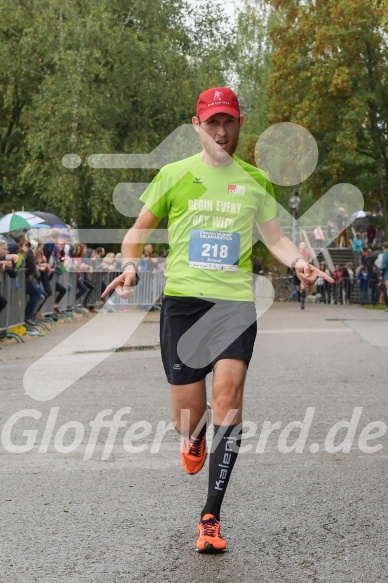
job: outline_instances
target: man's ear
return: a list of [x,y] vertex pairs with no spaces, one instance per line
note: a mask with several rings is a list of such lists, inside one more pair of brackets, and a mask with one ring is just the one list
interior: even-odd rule
[[240,117],[240,128],[241,128],[245,121],[245,117],[246,116],[242,115]]
[[192,123],[194,127],[194,129],[198,132],[199,132],[200,126],[200,121],[198,117],[194,116],[192,118]]

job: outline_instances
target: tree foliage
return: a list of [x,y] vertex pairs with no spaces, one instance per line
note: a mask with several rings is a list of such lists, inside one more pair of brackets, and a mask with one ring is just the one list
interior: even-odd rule
[[311,131],[318,143],[320,154],[319,165],[307,183],[317,198],[334,184],[340,182],[351,182],[360,188],[366,199],[366,205],[369,209],[379,202],[387,220],[388,166],[388,65],[387,37],[383,30],[385,14],[383,6],[351,0],[270,0],[273,8],[269,30],[273,45],[272,61],[274,70],[269,87],[270,107],[270,122],[291,121],[302,125]]
[[[87,156],[94,153],[149,152],[180,124],[190,121],[199,91],[206,86],[223,83],[231,47],[230,42],[220,44],[223,20],[221,8],[209,2],[202,3],[200,13],[183,0],[102,0],[97,3],[81,3],[76,0],[19,1],[3,0],[0,12],[0,55],[3,66],[0,72],[0,177],[0,202],[3,212],[23,206],[29,209],[45,208],[80,226],[87,227],[93,225],[123,226],[129,223],[112,206],[112,192],[117,183],[139,178],[140,172],[116,170],[94,170],[87,165]],[[63,154],[74,153],[82,158],[82,166],[70,170],[63,167],[61,162]]]
[[268,126],[269,98],[267,92],[267,87],[272,69],[271,64],[271,48],[267,30],[268,6],[264,0],[247,0],[243,9],[239,15],[237,25],[235,60],[235,72],[238,79],[238,93],[242,110],[246,116],[239,152],[252,163],[254,163],[254,150],[256,141],[259,136]]
[[[102,0],[97,3],[56,0],[3,0],[0,7],[0,207],[3,212],[21,208],[50,210],[81,227],[98,226],[124,227],[129,222],[114,209],[111,193],[118,182],[148,181],[153,173],[137,170],[99,170],[88,167],[87,158],[92,153],[148,153],[181,124],[189,122],[200,89],[229,81],[236,86],[247,121],[243,129],[238,153],[253,163],[256,138],[272,123],[286,121],[299,123],[311,131],[318,143],[320,153],[319,166],[303,187],[303,201],[316,199],[334,184],[342,181],[356,184],[363,192],[368,210],[380,203],[387,219],[388,155],[387,0],[374,0],[370,3],[351,0],[241,0],[242,9],[235,29],[227,21],[221,5],[208,0],[142,0]],[[60,162],[66,153],[78,154],[83,162],[79,168],[67,169]],[[279,188],[281,201],[290,195],[287,189]]]

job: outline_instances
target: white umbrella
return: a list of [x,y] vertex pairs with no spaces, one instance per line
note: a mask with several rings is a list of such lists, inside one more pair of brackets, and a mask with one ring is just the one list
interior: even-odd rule
[[365,218],[365,217],[369,216],[370,213],[367,212],[362,210],[361,210],[354,212],[352,215],[353,218]]

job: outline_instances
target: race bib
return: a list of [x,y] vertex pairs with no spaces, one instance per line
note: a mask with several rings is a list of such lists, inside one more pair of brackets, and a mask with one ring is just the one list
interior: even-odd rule
[[240,234],[236,233],[200,230],[191,230],[189,248],[189,266],[194,268],[233,271],[237,271],[240,252]]

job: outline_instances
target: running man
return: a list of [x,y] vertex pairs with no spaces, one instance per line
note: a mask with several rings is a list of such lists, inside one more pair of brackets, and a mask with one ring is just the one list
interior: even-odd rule
[[303,286],[311,286],[319,276],[331,281],[330,277],[307,262],[292,243],[283,234],[276,216],[276,204],[272,185],[260,170],[242,161],[234,155],[238,142],[240,129],[244,122],[236,96],[230,88],[214,87],[201,93],[192,122],[203,148],[201,153],[166,166],[161,170],[141,197],[144,206],[135,224],[125,236],[122,247],[123,273],[108,285],[103,297],[115,290],[121,298],[130,298],[136,283],[136,267],[145,242],[162,217],[167,216],[170,248],[165,275],[167,279],[161,311],[161,346],[163,365],[171,387],[173,419],[177,431],[184,437],[181,454],[183,467],[188,474],[198,474],[206,460],[206,435],[208,420],[205,378],[213,370],[213,381],[211,406],[214,428],[214,435],[209,462],[208,494],[199,521],[196,548],[198,552],[223,552],[228,545],[220,533],[220,509],[239,449],[241,437],[243,387],[256,336],[256,315],[251,279],[252,227],[256,221],[264,241],[275,257],[294,270]]

